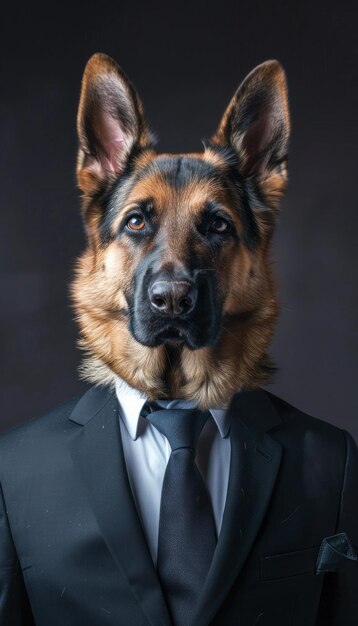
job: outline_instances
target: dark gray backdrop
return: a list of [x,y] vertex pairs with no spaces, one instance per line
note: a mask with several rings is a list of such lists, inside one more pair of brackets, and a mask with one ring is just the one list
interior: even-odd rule
[[81,356],[75,346],[76,330],[69,305],[68,284],[74,259],[84,245],[74,173],[76,150],[75,119],[82,71],[89,56],[97,50],[109,53],[120,63],[137,87],[144,102],[148,118],[160,138],[159,149],[174,151],[201,149],[200,139],[210,136],[238,83],[254,65],[268,58],[279,58],[288,74],[293,128],[290,156],[290,182],[274,244],[282,311],[272,351],[280,370],[270,389],[305,411],[350,430],[358,440],[355,304],[354,282],[357,232],[357,142],[358,80],[357,8],[354,3],[339,2],[331,9],[327,1],[305,2],[250,1],[252,2],[84,2],[67,9],[52,3],[47,9],[31,4],[9,7],[2,26],[1,112],[2,182],[0,253],[1,257],[1,428],[5,428],[48,408],[84,388],[75,372]]

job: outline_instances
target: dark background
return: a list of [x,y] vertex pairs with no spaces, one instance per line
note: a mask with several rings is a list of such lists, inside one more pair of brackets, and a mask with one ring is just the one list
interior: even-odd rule
[[51,2],[47,7],[14,4],[7,10],[1,36],[1,111],[2,183],[0,252],[1,292],[1,428],[6,428],[52,406],[84,388],[76,375],[81,353],[75,348],[76,329],[68,297],[68,285],[75,257],[83,249],[84,243],[74,171],[76,152],[75,120],[82,70],[91,53],[101,50],[113,56],[134,82],[143,100],[149,121],[161,140],[158,147],[163,150],[186,151],[201,149],[200,139],[210,136],[239,82],[257,64],[269,58],[278,58],[288,73],[293,130],[290,154],[290,181],[274,243],[274,251],[282,311],[272,351],[280,370],[271,390],[307,412],[348,429],[358,440],[356,343],[354,274],[357,263],[357,152],[358,70],[357,6],[341,2],[330,8],[326,1],[313,2],[241,1],[231,2],[115,2],[82,2],[67,9]]

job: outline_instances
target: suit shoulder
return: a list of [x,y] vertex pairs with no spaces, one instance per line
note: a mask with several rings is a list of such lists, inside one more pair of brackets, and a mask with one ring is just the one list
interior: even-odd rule
[[310,426],[324,432],[335,434],[341,433],[342,429],[322,419],[313,416],[290,404],[290,403],[266,390],[265,392],[279,414],[284,424],[296,424],[301,425],[306,428]]
[[18,446],[19,443],[28,440],[38,439],[55,429],[56,431],[56,426],[63,422],[71,413],[83,394],[79,394],[59,404],[47,411],[37,416],[31,418],[22,423],[0,433],[0,459],[8,451]]
[[283,440],[296,442],[300,441],[310,448],[317,450],[319,449],[324,450],[326,455],[332,454],[337,455],[342,458],[346,456],[348,444],[355,446],[353,438],[347,431],[324,420],[314,417],[295,407],[286,401],[265,390],[265,392],[281,418],[281,430]]
[[74,422],[83,424],[97,412],[107,401],[113,397],[113,393],[109,389],[93,386],[81,393],[62,403],[54,407],[48,411],[38,416],[32,418],[0,434],[0,458],[1,460],[14,450],[34,448],[38,450],[41,443],[46,443],[46,447],[50,442],[61,438],[61,434],[66,433],[73,423],[72,417],[75,416]]

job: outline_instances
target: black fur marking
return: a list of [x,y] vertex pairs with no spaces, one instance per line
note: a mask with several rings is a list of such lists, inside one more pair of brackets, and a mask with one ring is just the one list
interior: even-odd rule
[[271,210],[266,204],[255,176],[246,177],[240,172],[239,157],[230,146],[222,146],[210,145],[210,150],[218,154],[223,162],[223,170],[212,164],[190,156],[169,157],[160,155],[153,161],[136,171],[135,167],[136,159],[143,151],[133,150],[128,160],[127,165],[114,184],[104,193],[98,197],[97,202],[102,208],[102,219],[100,229],[101,244],[105,246],[112,242],[116,236],[113,232],[112,225],[118,214],[118,198],[123,188],[128,185],[128,191],[139,181],[152,174],[159,173],[162,178],[175,189],[179,190],[192,181],[208,180],[221,182],[232,191],[231,195],[234,208],[238,211],[243,224],[244,232],[243,243],[250,250],[255,250],[259,244],[260,238],[258,226],[253,207],[260,212],[260,217],[269,225],[273,225],[274,218]]
[[240,163],[239,156],[231,146],[227,145],[221,145],[209,143],[208,148],[213,152],[222,160],[227,169],[223,176],[225,176],[230,188],[233,190],[232,199],[234,205],[239,214],[243,224],[244,231],[243,244],[250,250],[255,250],[260,240],[258,226],[252,209],[253,203],[258,197],[252,193],[252,184],[248,184],[247,178],[240,172]]
[[240,216],[243,226],[243,243],[249,250],[254,251],[257,247],[260,240],[258,226],[253,212],[251,206],[251,198],[248,190],[246,181],[237,168],[231,168],[227,175],[227,179],[231,188],[233,189],[232,199]]
[[[239,237],[237,231],[230,215],[221,204],[213,201],[210,201],[205,204],[204,210],[200,217],[200,222],[197,226],[205,242],[215,247],[222,246],[229,238],[233,238],[238,245],[239,241]],[[226,221],[229,227],[227,231],[220,233],[210,232],[210,226],[213,220],[219,218],[221,218]]]
[[217,168],[211,164],[203,161],[194,157],[174,157],[159,156],[152,162],[135,172],[135,166],[137,157],[145,151],[152,148],[149,145],[147,148],[139,150],[134,149],[129,156],[125,170],[119,176],[113,185],[106,192],[101,191],[96,197],[97,205],[101,206],[102,214],[102,219],[100,229],[100,238],[103,246],[109,245],[114,240],[115,236],[112,231],[113,222],[118,214],[118,197],[122,189],[128,184],[129,188],[146,177],[159,172],[162,178],[175,189],[179,190],[186,185],[192,180],[219,180],[223,177],[221,173]]
[[258,180],[255,176],[245,176],[240,169],[240,161],[239,157],[232,147],[227,145],[223,145],[209,144],[209,149],[218,155],[227,166],[226,176],[230,186],[234,189],[233,198],[233,202],[239,212],[244,228],[244,235],[243,242],[249,250],[254,251],[260,243],[260,236],[255,211],[259,213],[261,219],[269,226],[273,227],[274,223],[274,215],[272,210],[267,204],[260,188]]
[[246,179],[245,184],[248,199],[251,206],[255,207],[255,211],[259,214],[260,218],[265,224],[267,226],[274,227],[275,215],[271,207],[269,207],[267,203],[260,187],[259,183],[255,177],[250,177]]
[[258,225],[251,207],[251,202],[252,198],[250,195],[246,184],[244,184],[242,188],[241,203],[243,208],[242,215],[242,219],[244,227],[244,242],[248,249],[252,251],[256,249],[259,244],[260,240]]
[[210,180],[218,180],[222,175],[218,168],[209,163],[191,156],[163,156],[159,155],[153,162],[144,167],[139,174],[138,181],[151,174],[160,173],[161,178],[172,187],[176,190],[179,190],[185,186],[191,181]]
[[136,147],[133,148],[128,158],[125,169],[121,173],[111,187],[101,194],[97,199],[98,204],[101,208],[102,214],[102,218],[100,228],[100,239],[103,246],[109,245],[115,238],[112,227],[114,221],[118,214],[118,197],[122,189],[128,184],[128,192],[138,180],[141,170],[138,172],[135,171],[136,162],[139,156],[152,149],[151,145],[139,149]]
[[120,178],[107,192],[100,204],[102,211],[102,218],[100,228],[100,241],[103,246],[109,245],[115,238],[112,228],[113,223],[118,213],[118,207],[116,206],[115,199],[117,195],[115,192],[125,185],[125,183],[129,182],[133,175],[131,171],[126,169],[120,176]]

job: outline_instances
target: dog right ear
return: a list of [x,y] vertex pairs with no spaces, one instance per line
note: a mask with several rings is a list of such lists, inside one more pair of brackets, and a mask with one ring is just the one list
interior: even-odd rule
[[79,150],[77,164],[77,176],[78,184],[86,196],[91,196],[115,181],[125,168],[129,157],[134,148],[140,149],[150,146],[151,136],[145,121],[142,104],[135,90],[123,72],[112,58],[104,54],[98,53],[90,57],[84,72],[77,121],[77,126],[79,141]]
[[280,64],[274,60],[264,62],[258,66],[250,73],[239,87],[226,110],[212,141],[214,145],[229,146],[234,150],[238,158],[240,171],[243,176],[255,180],[260,189],[261,195],[267,205],[276,210],[281,197],[285,189],[287,180],[287,154],[290,129],[287,88],[285,73]]

